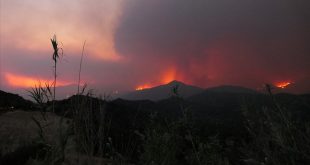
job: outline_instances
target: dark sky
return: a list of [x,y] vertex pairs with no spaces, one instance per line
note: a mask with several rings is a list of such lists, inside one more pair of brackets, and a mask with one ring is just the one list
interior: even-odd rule
[[[139,86],[153,86],[163,84],[175,79],[198,86],[205,87],[227,84],[244,86],[256,89],[261,87],[265,83],[292,82],[291,91],[299,93],[310,92],[310,0],[262,0],[256,1],[238,0],[117,0],[112,2],[108,0],[85,2],[81,0],[52,3],[48,0],[38,2],[33,0],[17,1],[3,0],[1,4],[1,84],[1,88],[12,90],[29,87],[13,84],[9,81],[8,74],[13,79],[32,81],[37,80],[48,81],[52,79],[51,72],[52,63],[50,60],[52,51],[50,46],[49,39],[53,34],[57,34],[65,51],[64,59],[59,65],[59,78],[60,84],[67,85],[76,82],[78,65],[82,47],[83,41],[86,40],[85,60],[83,64],[82,79],[96,89],[103,91],[126,91],[133,90]],[[23,16],[26,10],[28,17]]]

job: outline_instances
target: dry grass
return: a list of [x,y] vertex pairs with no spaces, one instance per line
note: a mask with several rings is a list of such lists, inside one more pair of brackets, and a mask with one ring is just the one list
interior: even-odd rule
[[[8,112],[0,116],[0,150],[2,154],[14,151],[19,147],[24,145],[28,145],[38,141],[40,138],[38,132],[38,128],[36,124],[33,120],[33,117],[37,119],[41,123],[43,127],[44,135],[48,143],[53,144],[57,143],[56,140],[59,134],[59,124],[61,119],[62,118],[52,113],[47,113],[46,116],[47,116],[46,121],[43,120],[40,112],[29,112],[19,110]],[[62,127],[67,128],[71,121],[65,118]]]

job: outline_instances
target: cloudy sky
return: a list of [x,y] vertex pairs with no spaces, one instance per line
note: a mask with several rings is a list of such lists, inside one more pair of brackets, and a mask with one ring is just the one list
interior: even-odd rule
[[225,84],[238,85],[258,89],[265,83],[277,84],[283,82],[291,82],[292,92],[299,93],[310,92],[310,0],[304,0],[197,0],[193,1],[187,0],[39,0],[1,0],[0,44],[1,48],[0,67],[1,89],[11,91],[21,91],[30,87],[39,81],[44,82],[53,80],[52,48],[49,40],[55,33],[64,53],[58,66],[58,86],[65,86],[76,84],[78,75],[79,63],[84,41],[86,41],[82,73],[82,82],[99,91],[129,91],[141,87],[149,87],[166,83],[175,79],[205,88]]

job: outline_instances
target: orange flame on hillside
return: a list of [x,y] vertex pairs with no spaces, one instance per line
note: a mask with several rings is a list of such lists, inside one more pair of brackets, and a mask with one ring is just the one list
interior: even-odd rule
[[[40,83],[44,85],[44,84],[49,83],[47,84],[52,84],[53,82],[53,80],[44,79],[25,76],[12,74],[10,73],[6,73],[5,76],[6,82],[7,80],[8,85],[15,87],[29,88],[34,87]],[[71,84],[66,82],[57,81],[57,87],[67,85]]]
[[159,81],[158,81],[155,83],[148,83],[141,85],[138,86],[134,89],[137,90],[142,90],[154,87],[159,85],[166,84],[172,81],[177,79],[177,73],[175,68],[173,67],[172,67],[168,69],[163,72],[160,77]]
[[146,89],[153,87],[152,86],[148,84],[143,84],[145,85],[141,85],[135,88],[137,89],[134,89],[138,91]]
[[279,82],[275,84],[276,87],[284,89],[285,88],[291,84],[291,82],[289,81],[282,81],[284,82]]

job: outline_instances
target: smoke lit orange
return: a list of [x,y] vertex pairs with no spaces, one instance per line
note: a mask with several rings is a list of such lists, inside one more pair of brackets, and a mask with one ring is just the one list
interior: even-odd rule
[[275,84],[276,87],[284,89],[285,88],[291,84],[291,82],[287,81],[283,81],[285,82],[279,82]]
[[[51,84],[54,81],[45,79],[40,79],[32,77],[23,76],[21,75],[17,75],[9,73],[6,73],[5,76],[7,82],[10,86],[26,88],[34,87],[40,83],[44,84],[47,83]],[[68,85],[71,83],[67,83],[59,81],[58,83],[57,81],[57,86],[61,86]]]
[[161,83],[164,84],[166,84],[174,80],[176,80],[176,72],[175,68],[171,68],[166,71],[164,73],[161,79]]

